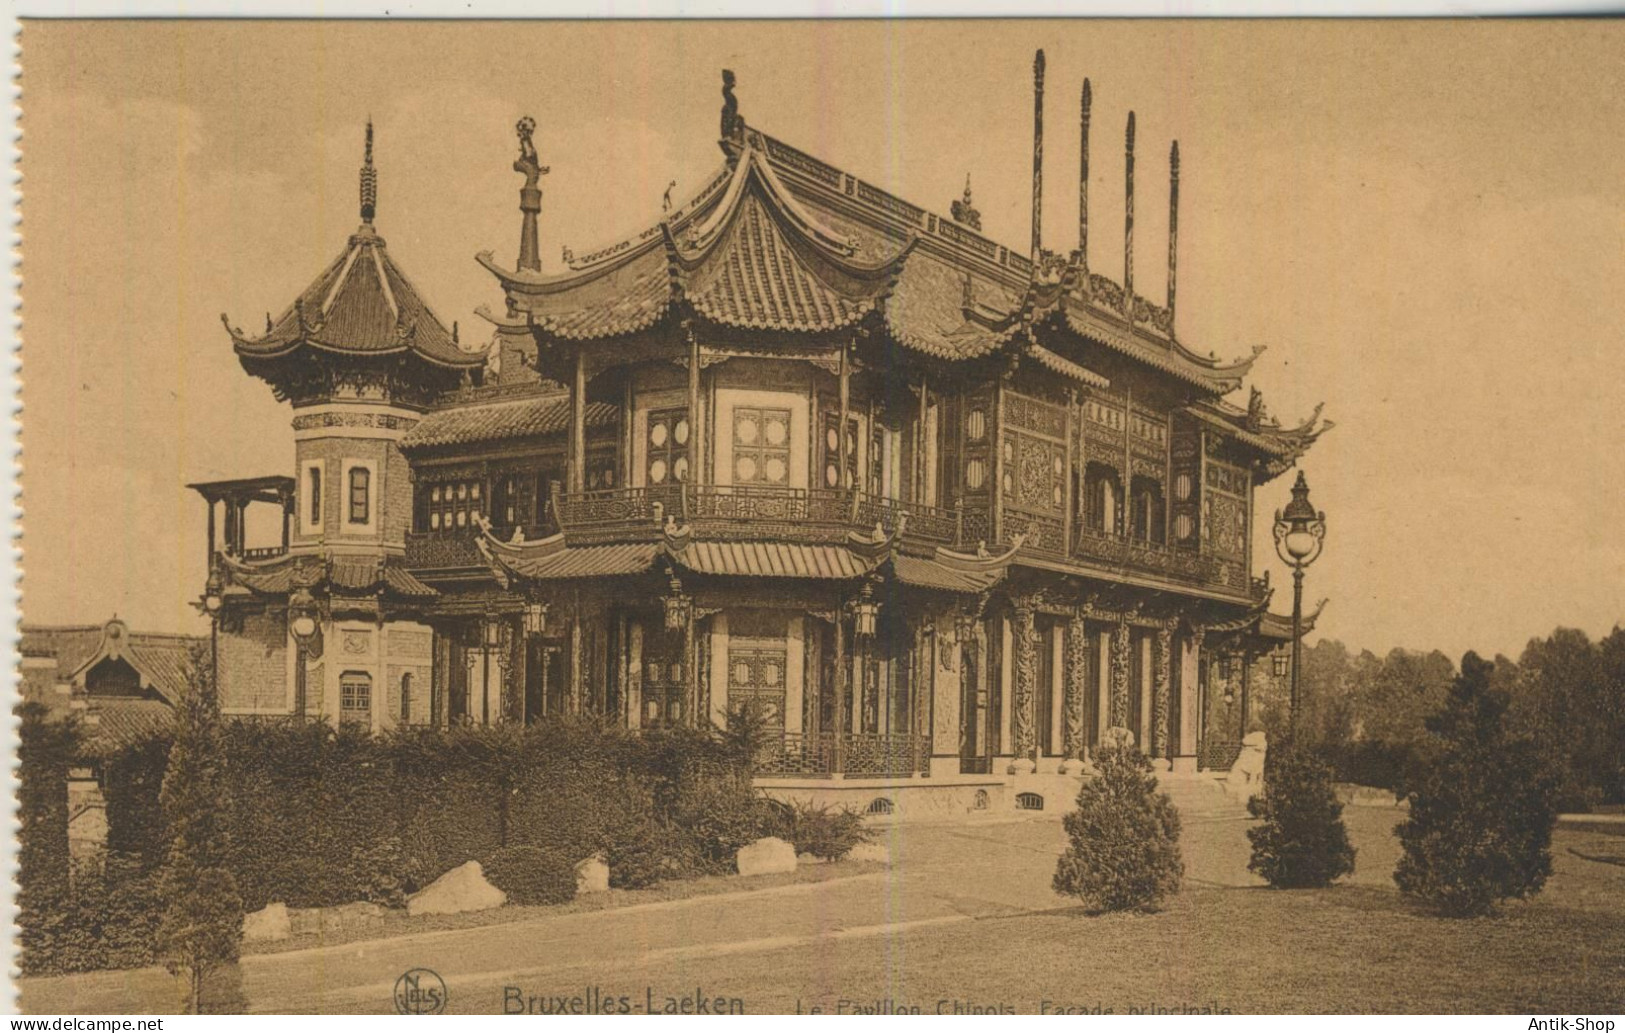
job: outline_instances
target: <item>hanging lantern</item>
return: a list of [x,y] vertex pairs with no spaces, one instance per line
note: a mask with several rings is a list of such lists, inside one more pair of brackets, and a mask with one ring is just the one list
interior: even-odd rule
[[503,624],[494,617],[488,617],[483,626],[484,644],[487,649],[496,649],[501,647],[503,635]]
[[675,631],[684,629],[687,625],[691,609],[691,601],[683,592],[681,583],[674,573],[669,580],[668,592],[664,599],[665,627],[669,630]]
[[1272,657],[1273,672],[1277,679],[1286,677],[1289,671],[1290,658],[1288,653],[1284,650],[1277,650]]
[[547,608],[546,604],[537,599],[532,598],[526,601],[524,612],[524,629],[527,635],[537,636],[545,633]]
[[206,584],[204,600],[204,607],[209,614],[213,615],[219,612],[223,604],[223,592],[222,583],[218,571],[211,571]]
[[860,598],[853,605],[855,635],[861,638],[871,638],[876,634],[880,604],[872,599],[872,585],[864,584]]

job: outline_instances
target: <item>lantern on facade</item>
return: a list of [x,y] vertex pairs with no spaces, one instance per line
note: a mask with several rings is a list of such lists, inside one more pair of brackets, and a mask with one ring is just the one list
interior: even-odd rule
[[531,598],[526,601],[523,618],[525,634],[535,636],[543,634],[546,629],[546,623],[547,605],[538,599]]
[[683,591],[683,587],[674,572],[670,577],[667,594],[663,600],[666,628],[673,631],[682,630],[687,626],[691,609],[691,600]]
[[289,600],[289,627],[302,648],[314,636],[317,627],[316,616],[316,603],[307,588],[301,586],[292,593]]
[[483,636],[485,648],[492,650],[498,649],[502,645],[503,627],[501,621],[494,617],[487,617],[483,625]]
[[211,570],[206,585],[203,603],[206,611],[212,616],[216,614],[221,610],[223,603],[223,588],[221,579],[217,570]]
[[1289,668],[1289,654],[1284,650],[1278,650],[1272,655],[1273,674],[1278,679],[1283,678],[1287,675]]
[[863,587],[859,599],[853,603],[854,626],[855,634],[861,638],[871,638],[876,634],[880,604],[873,599],[872,586],[867,583]]

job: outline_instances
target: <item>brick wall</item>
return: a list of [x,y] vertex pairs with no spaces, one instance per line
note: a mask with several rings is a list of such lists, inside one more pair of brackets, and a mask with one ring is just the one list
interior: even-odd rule
[[284,616],[280,613],[245,614],[241,631],[222,631],[218,638],[219,689],[222,709],[228,711],[290,712],[292,692],[287,667],[287,635]]

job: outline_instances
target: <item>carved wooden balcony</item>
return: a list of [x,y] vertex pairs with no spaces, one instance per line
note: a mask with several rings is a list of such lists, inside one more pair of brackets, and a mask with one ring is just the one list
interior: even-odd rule
[[841,489],[806,489],[748,485],[708,485],[688,484],[563,494],[558,496],[556,509],[567,538],[578,545],[654,538],[669,516],[704,537],[827,542],[843,542],[850,531],[871,531],[877,524],[890,533],[901,525],[906,539],[932,545],[953,545],[959,536],[957,511]]
[[1197,550],[1183,549],[1129,536],[1084,527],[1075,532],[1073,555],[1079,561],[1097,566],[1113,567],[1164,578],[1199,584],[1216,584],[1227,588],[1220,576],[1219,566],[1210,555]]

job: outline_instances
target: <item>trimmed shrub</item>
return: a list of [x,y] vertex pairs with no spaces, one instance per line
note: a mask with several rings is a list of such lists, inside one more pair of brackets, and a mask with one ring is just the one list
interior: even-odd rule
[[532,846],[509,846],[497,850],[482,865],[486,879],[507,895],[511,903],[529,905],[564,903],[574,898],[576,891],[575,862],[567,860],[564,855]]
[[1247,831],[1253,849],[1248,867],[1275,888],[1287,889],[1324,887],[1354,870],[1355,854],[1341,818],[1342,808],[1333,785],[1330,768],[1311,750],[1289,739],[1267,751],[1263,793],[1248,800],[1248,812],[1263,823]]
[[1492,665],[1468,652],[1442,709],[1426,721],[1432,738],[1408,795],[1410,817],[1395,828],[1404,850],[1393,876],[1401,892],[1446,916],[1461,917],[1488,914],[1500,900],[1525,898],[1539,892],[1551,871],[1550,838],[1556,818],[1557,779],[1550,758],[1541,755],[1531,739],[1509,735],[1504,723],[1510,695],[1491,687]]
[[1084,782],[1077,798],[1077,809],[1062,818],[1070,843],[1058,862],[1052,885],[1057,893],[1079,897],[1088,906],[1099,911],[1156,910],[1162,901],[1178,891],[1184,872],[1179,846],[1180,818],[1168,795],[1158,791],[1150,760],[1129,742],[1104,747],[1096,757],[1098,774]]
[[763,835],[775,835],[793,844],[797,854],[809,854],[820,859],[833,861],[843,859],[855,847],[872,839],[872,832],[864,823],[864,815],[845,807],[838,808],[801,801],[790,803],[767,801],[765,809],[770,818],[770,826],[763,830]]

